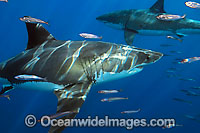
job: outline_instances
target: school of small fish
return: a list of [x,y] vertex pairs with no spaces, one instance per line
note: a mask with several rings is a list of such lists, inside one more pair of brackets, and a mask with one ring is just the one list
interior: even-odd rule
[[[183,83],[184,82],[197,82],[197,80],[195,78],[182,76],[182,72],[185,71],[174,67],[167,69],[166,72],[168,78],[175,78],[179,80]],[[158,15],[156,18],[160,20],[161,21],[171,22],[174,21],[181,21],[181,20],[186,18],[186,15],[180,16],[181,15],[166,14],[165,13]],[[199,97],[200,95],[200,86],[192,86],[191,88],[185,89],[181,89],[180,92],[186,96],[189,97]],[[200,57],[196,56],[194,57],[186,58],[182,58],[176,59],[173,63],[177,65],[177,64],[181,65],[186,64],[191,64],[191,63],[200,61]],[[186,6],[195,9],[200,9],[200,3],[191,1],[188,1],[184,3]],[[193,101],[192,101],[188,98],[189,99],[183,98],[179,98],[175,97],[177,98],[173,98],[173,100],[178,102],[183,103],[190,105],[193,105]],[[167,39],[177,40],[177,41],[181,42],[183,41],[182,37],[186,36],[185,35],[177,34],[177,37],[171,36],[166,36]],[[186,118],[193,120],[199,123],[200,123],[200,119],[197,119],[197,117],[193,115],[185,115]],[[171,53],[170,55],[168,54],[164,54],[164,56],[174,56],[172,54],[182,54],[182,52],[180,51],[173,50],[169,51]],[[176,46],[173,44],[160,44],[160,47],[166,48]],[[176,125],[170,124],[162,128],[164,129],[169,128],[173,128],[177,126],[183,126],[181,125]]]
[[[121,100],[128,100],[128,97],[109,97],[111,98],[107,98],[101,99],[101,102],[111,102]],[[122,89],[118,90],[102,90],[98,91],[98,93],[103,94],[114,94],[119,93],[123,91]],[[137,113],[141,111],[140,107],[138,110],[134,110],[122,111],[121,114],[130,114]]]

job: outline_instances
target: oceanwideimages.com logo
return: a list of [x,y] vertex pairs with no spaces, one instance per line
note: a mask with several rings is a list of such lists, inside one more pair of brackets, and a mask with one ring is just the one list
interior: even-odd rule
[[54,126],[64,127],[62,126],[69,127],[119,127],[123,128],[122,127],[127,129],[130,130],[137,127],[162,127],[166,126],[170,124],[176,125],[175,119],[152,119],[148,122],[147,123],[147,119],[116,119],[110,118],[107,116],[106,116],[102,119],[97,116],[93,118],[90,116],[87,117],[89,118],[79,119],[52,119],[48,116],[43,116],[40,120],[36,120],[36,117],[33,115],[29,115],[25,118],[25,122],[26,126],[30,127],[34,127],[37,123],[40,123],[43,127],[47,127],[51,126],[56,127]]

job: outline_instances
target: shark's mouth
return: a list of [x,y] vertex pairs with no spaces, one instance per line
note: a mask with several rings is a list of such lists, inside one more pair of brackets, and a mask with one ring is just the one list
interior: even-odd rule
[[119,23],[119,24],[110,23],[108,22],[104,22],[106,25],[115,29],[122,30],[125,28],[124,25]]
[[104,72],[104,74],[100,75],[98,79],[97,78],[97,83],[107,82],[120,79],[127,77],[128,77],[137,73],[143,70],[143,67],[141,66],[137,66],[139,67],[136,67],[132,69],[131,69],[128,71],[123,71],[119,73],[111,72]]

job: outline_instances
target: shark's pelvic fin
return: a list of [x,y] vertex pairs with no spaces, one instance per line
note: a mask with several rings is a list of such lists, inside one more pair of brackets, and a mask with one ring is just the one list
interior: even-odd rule
[[164,10],[164,0],[157,0],[157,1],[150,9],[152,12],[157,13],[166,13]]
[[124,32],[124,36],[125,40],[128,45],[132,45],[135,35],[139,32],[131,30],[125,30]]
[[26,23],[28,34],[28,44],[26,50],[31,49],[42,44],[44,42],[48,40],[55,40],[55,38],[40,24],[30,23]]
[[[72,114],[69,114],[59,119],[64,119],[62,120],[69,119],[73,119],[78,113],[87,96],[88,92],[89,92],[92,85],[92,82],[84,82],[86,83],[81,83],[73,84],[68,86],[63,89],[59,90],[55,90],[54,92],[58,99],[57,109],[57,113],[60,113],[68,111],[73,112]],[[58,127],[51,127],[49,131],[49,133],[59,133],[64,130],[65,126],[61,127],[57,126]]]
[[180,33],[176,33],[176,34],[179,38],[183,38],[183,37],[187,36],[187,35]]
[[15,87],[12,86],[3,86],[3,87],[0,92],[0,96],[1,95],[8,92],[9,91]]

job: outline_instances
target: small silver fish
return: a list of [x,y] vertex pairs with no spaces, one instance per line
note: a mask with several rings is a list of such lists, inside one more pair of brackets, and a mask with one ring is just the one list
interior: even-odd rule
[[191,101],[187,101],[179,98],[173,98],[173,100],[186,103],[192,104],[192,102]]
[[192,87],[192,89],[195,89],[200,90],[200,86],[196,86]]
[[126,114],[137,113],[141,111],[140,107],[138,110],[125,111],[121,112],[121,114]]
[[166,73],[175,73],[175,71],[173,70],[166,70]]
[[67,112],[56,113],[58,114],[52,115],[51,114],[50,119],[52,119],[57,118],[61,116],[71,114],[76,113],[78,112],[69,111],[65,111]]
[[184,115],[185,117],[190,119],[195,120],[195,117],[190,115]]
[[[63,112],[59,113],[49,116],[50,119],[55,119],[62,116],[71,114],[75,113],[79,113],[78,112],[70,111],[65,111],[67,112]],[[41,122],[41,120],[38,120],[38,122]]]
[[177,68],[171,67],[169,68],[168,69],[168,70],[172,70],[177,71]]
[[102,36],[100,37],[96,35],[87,33],[83,33],[79,34],[81,37],[89,39],[102,39],[103,37]]
[[0,95],[0,97],[4,97],[8,99],[9,100],[10,100],[10,96],[8,95]]
[[200,94],[197,93],[193,91],[188,90],[184,90],[184,89],[180,91],[184,92],[186,95],[191,96],[200,96]]
[[187,58],[180,61],[179,64],[192,63],[190,62],[199,61],[200,59],[200,57],[193,57],[191,58]]
[[175,45],[169,44],[160,44],[161,47],[168,47],[173,46]]
[[193,8],[200,9],[200,3],[189,1],[184,3],[186,4],[185,5],[191,8]]
[[193,120],[199,123],[200,123],[200,120],[195,117],[197,116],[187,115],[183,115],[187,118]]
[[118,93],[122,91],[121,89],[119,90],[102,90],[97,92],[103,94],[107,94]]
[[186,81],[197,81],[195,79],[191,78],[179,78],[179,80]]
[[21,17],[20,20],[24,22],[33,23],[43,23],[49,25],[49,23],[42,20],[35,18],[30,17],[32,16],[23,16],[25,17]]
[[162,127],[164,129],[169,128],[167,129],[173,128],[179,126],[184,126],[182,125],[177,125],[173,123],[172,124],[168,124]]
[[118,100],[127,100],[129,98],[117,97],[113,97],[111,98],[107,98],[100,100],[103,102],[110,102]]
[[163,54],[164,57],[169,56],[173,56],[168,54]]
[[14,77],[14,78],[18,80],[22,80],[27,81],[25,80],[29,81],[33,81],[31,80],[36,81],[46,81],[46,78],[42,78],[34,75],[18,75]]
[[156,17],[157,19],[165,21],[171,21],[183,19],[187,16],[185,15],[181,16],[177,15],[166,14],[164,15],[160,15]]
[[4,2],[8,2],[8,0],[0,0],[0,1]]
[[181,42],[184,40],[171,36],[167,36],[168,39],[172,39],[177,40]]
[[180,51],[172,51],[174,50],[170,51],[170,53],[179,54],[183,53]]

